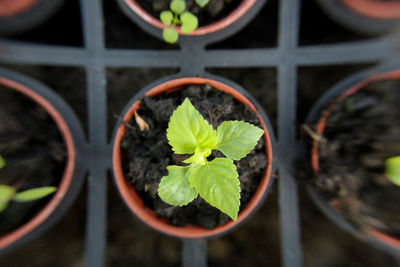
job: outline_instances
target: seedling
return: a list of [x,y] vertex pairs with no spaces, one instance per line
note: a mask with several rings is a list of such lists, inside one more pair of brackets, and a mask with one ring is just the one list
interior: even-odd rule
[[[180,29],[183,33],[188,34],[197,29],[198,25],[198,18],[194,15],[186,10],[186,4],[185,0],[172,0],[170,4],[170,10],[162,11],[160,15],[160,19],[163,24],[168,27],[163,30],[163,37],[166,42],[173,44],[177,42],[179,34],[175,28],[176,26],[180,25]],[[210,0],[196,0],[196,2],[200,7],[204,7]]]
[[385,174],[388,179],[394,184],[398,186],[400,186],[400,156],[394,156],[396,157],[392,157],[385,160]]
[[[167,166],[168,175],[161,178],[158,190],[158,194],[163,201],[171,205],[180,206],[186,205],[195,199],[199,195],[207,202],[229,216],[233,221],[237,219],[240,203],[240,184],[236,167],[232,160],[241,160],[253,149],[265,131],[251,124],[241,121],[223,121],[216,130],[207,122],[191,103],[187,97],[183,102],[173,113],[170,119],[167,131],[167,138],[174,152],[178,154],[194,154],[189,158],[183,161],[187,166]],[[206,160],[214,148],[220,151],[228,158],[216,158],[211,161]]]
[[[58,188],[51,186],[40,187],[26,190],[21,192],[17,192],[16,188],[6,185],[0,185],[0,213],[5,210],[8,206],[10,201],[21,202],[28,202],[36,200],[47,196],[55,192]],[[5,162],[4,158],[0,154],[0,169],[5,166]]]

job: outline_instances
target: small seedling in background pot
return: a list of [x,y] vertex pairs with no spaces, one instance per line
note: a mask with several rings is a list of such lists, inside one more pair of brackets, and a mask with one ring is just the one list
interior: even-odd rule
[[[8,206],[10,201],[21,202],[27,202],[37,200],[41,198],[45,197],[55,192],[58,188],[51,186],[40,187],[26,190],[21,192],[17,192],[16,188],[6,185],[0,185],[0,212],[4,211]],[[5,162],[4,158],[0,154],[0,170],[5,166]]]
[[[164,25],[169,26],[163,30],[163,37],[166,42],[173,44],[177,42],[179,34],[175,28],[176,26],[180,26],[180,29],[183,33],[188,34],[194,31],[198,26],[198,18],[194,15],[186,10],[186,4],[185,0],[172,0],[170,4],[170,10],[162,11],[160,15],[160,19]],[[200,7],[204,7],[210,0],[196,0],[196,2]]]
[[207,5],[210,0],[197,0],[195,1],[197,4],[198,5],[202,8],[203,8]]
[[[237,219],[240,203],[240,183],[234,160],[239,160],[246,156],[255,146],[265,131],[251,124],[241,121],[226,121],[221,123],[216,130],[210,125],[194,107],[187,97],[182,104],[174,111],[170,119],[167,131],[167,138],[174,152],[178,154],[194,154],[183,162],[189,164],[185,166],[167,166],[168,175],[161,178],[158,190],[158,194],[163,201],[171,205],[180,206],[186,205],[195,199],[199,195],[207,202],[229,216],[233,221]],[[216,158],[211,161],[206,160],[215,148],[224,154],[227,158]]]
[[386,159],[385,164],[385,174],[388,179],[394,184],[398,186],[400,186],[400,156],[397,156],[393,157]]
[[5,162],[4,158],[0,155],[0,169],[1,169],[5,166]]

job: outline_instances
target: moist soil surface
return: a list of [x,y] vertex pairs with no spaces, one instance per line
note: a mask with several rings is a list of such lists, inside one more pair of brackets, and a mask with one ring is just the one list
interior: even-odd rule
[[[6,166],[0,170],[0,184],[4,184],[13,186],[19,191],[44,186],[58,186],[63,174],[67,153],[60,133],[56,125],[47,112],[37,104],[25,96],[5,86],[0,86],[0,153],[6,161]],[[31,219],[50,200],[52,196],[47,197],[39,200],[24,203],[10,202],[9,206],[0,214],[0,235],[5,234],[19,227]]]
[[331,204],[341,212],[357,226],[362,229],[366,227],[371,227],[395,236],[400,237],[400,188],[388,181],[384,174],[384,163],[387,158],[400,155],[400,114],[399,110],[400,96],[400,81],[392,80],[385,80],[372,83],[336,105],[332,112],[328,117],[324,134],[325,141],[321,143],[319,151],[320,157],[320,173],[316,181],[316,187],[328,197]]
[[[219,124],[227,120],[239,120],[247,122],[262,128],[261,124],[256,114],[245,105],[240,103],[231,96],[215,89],[208,85],[188,85],[182,90],[171,93],[166,93],[150,98],[145,97],[142,102],[138,113],[143,120],[149,125],[150,129],[141,131],[134,118],[127,123],[126,131],[121,143],[123,161],[122,165],[126,180],[132,184],[146,205],[154,211],[158,217],[167,219],[171,225],[182,226],[190,224],[201,226],[210,229],[229,221],[229,217],[204,201],[200,196],[186,206],[182,207],[171,206],[163,202],[157,194],[158,185],[162,177],[167,175],[167,165],[185,165],[181,162],[191,155],[174,155],[166,137],[169,119],[173,112],[183,101],[187,97],[209,123],[216,129]],[[258,186],[259,182],[264,175],[267,162],[265,152],[264,138],[261,138],[255,148],[243,159],[235,162],[239,176],[241,191],[241,203],[240,210],[245,208]],[[225,157],[220,153],[214,150],[209,160],[215,157]]]
[[[186,10],[197,16],[200,26],[208,25],[221,19],[222,19],[232,12],[243,1],[239,0],[210,0],[206,6],[202,8],[196,4],[195,0],[186,0]],[[165,10],[170,10],[169,6],[171,1],[172,0],[138,0],[137,2],[149,13],[155,18],[159,19],[160,13]]]

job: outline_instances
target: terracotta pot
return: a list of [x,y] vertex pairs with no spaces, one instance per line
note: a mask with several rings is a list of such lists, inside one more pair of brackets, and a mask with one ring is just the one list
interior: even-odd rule
[[[179,27],[176,28],[179,33],[185,35],[202,35],[212,33],[222,29],[232,24],[242,16],[255,4],[256,0],[243,0],[238,7],[234,10],[226,17],[218,21],[206,26],[201,26],[194,31],[188,34],[185,34],[181,32]],[[145,21],[150,24],[157,28],[163,29],[167,27],[157,18],[155,18],[146,11],[134,0],[123,0],[128,7],[140,17]]]
[[400,2],[387,2],[379,0],[341,0],[342,2],[354,11],[362,15],[369,17],[380,19],[396,19],[400,18]]
[[397,30],[400,22],[400,3],[396,2],[386,2],[382,0],[315,0],[328,15],[346,28],[368,35],[378,35],[392,32]]
[[[369,84],[376,81],[381,80],[396,79],[400,79],[400,70],[396,70],[373,75],[365,79],[351,87],[338,96],[337,101],[342,101],[346,98],[356,93],[363,88]],[[375,229],[366,229],[366,232],[372,237],[400,251],[400,239],[391,236]],[[321,115],[316,125],[316,134],[322,136],[325,128],[327,118],[335,107],[336,102],[329,105],[326,109],[321,112]],[[318,155],[319,141],[313,141],[311,153],[311,161],[313,170],[315,175],[318,175],[319,169],[319,153]],[[327,205],[319,205],[324,208],[328,206],[333,209],[335,213],[340,213],[333,206]],[[362,236],[359,237],[363,238]]]
[[67,148],[68,158],[62,179],[59,184],[56,192],[52,196],[50,201],[44,206],[42,210],[35,215],[32,219],[20,227],[5,235],[0,237],[0,250],[1,250],[18,241],[42,224],[54,211],[64,197],[71,183],[75,166],[75,162],[76,154],[73,139],[69,128],[61,115],[53,106],[53,105],[40,95],[29,88],[19,83],[4,77],[0,77],[0,84],[17,91],[28,97],[46,110],[55,122],[59,129],[62,135]]
[[19,13],[21,13],[29,9],[34,5],[41,0],[4,0],[0,1],[0,17],[14,16],[15,15]]
[[37,26],[44,22],[60,9],[65,0],[0,0],[0,34],[16,34],[28,30],[32,29]]
[[[260,182],[259,187],[245,209],[240,212],[236,221],[230,221],[224,225],[220,225],[215,228],[210,230],[197,226],[191,226],[179,227],[168,224],[165,220],[159,219],[153,211],[144,205],[142,201],[131,185],[126,182],[122,168],[120,143],[125,131],[125,124],[120,124],[117,128],[114,136],[113,151],[113,170],[116,185],[123,199],[131,211],[145,223],[155,229],[166,234],[183,238],[197,238],[214,236],[230,230],[238,225],[246,219],[259,205],[262,199],[265,197],[267,189],[271,183],[272,157],[272,147],[270,133],[266,125],[265,121],[257,111],[255,105],[241,93],[229,86],[225,84],[215,80],[204,78],[183,78],[171,80],[160,84],[145,92],[145,95],[150,97],[165,92],[170,92],[182,89],[183,85],[196,84],[209,84],[219,90],[231,95],[244,104],[249,106],[256,113],[260,120],[265,133],[264,136],[266,147],[266,154],[268,163],[266,169],[265,174]],[[124,121],[129,121],[140,106],[140,101],[136,100],[128,109],[126,113],[122,117]],[[143,94],[139,94],[135,99],[139,99]]]

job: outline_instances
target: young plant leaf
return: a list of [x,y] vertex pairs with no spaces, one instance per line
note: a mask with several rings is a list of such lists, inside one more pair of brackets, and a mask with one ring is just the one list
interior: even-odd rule
[[168,176],[163,176],[159,185],[158,192],[159,197],[165,202],[171,205],[180,206],[186,205],[197,197],[198,193],[194,189],[190,187],[189,180],[189,171],[191,168],[190,164],[189,166],[167,166]]
[[253,149],[257,142],[264,132],[263,130],[251,124],[245,122],[239,121],[226,121],[221,123],[217,129],[218,144],[217,149],[223,153],[227,158],[234,160],[239,160],[244,157]]
[[194,163],[201,165],[205,165],[206,163],[207,157],[211,155],[212,150],[207,148],[203,149],[204,148],[197,147],[193,156],[183,161],[185,163],[189,163],[187,164]]
[[193,168],[190,172],[189,181],[191,186],[199,193],[201,197],[211,205],[217,208],[234,220],[237,219],[240,203],[240,182],[238,178],[238,174],[232,160],[225,158],[217,158],[205,165],[200,165]]
[[189,12],[185,12],[180,16],[181,22],[182,20],[181,31],[184,33],[188,34],[195,30],[198,26],[198,20],[196,16]]
[[178,39],[178,32],[175,30],[171,28],[165,28],[163,31],[163,37],[166,42],[172,44],[176,43]]
[[0,212],[1,212],[5,209],[6,209],[11,199],[15,194],[16,191],[15,188],[7,185],[0,185]]
[[0,169],[2,169],[5,165],[6,164],[4,159],[0,154]]
[[172,0],[170,4],[170,9],[175,13],[179,15],[183,13],[185,11],[186,7],[186,2],[183,0]]
[[198,5],[202,8],[203,8],[207,5],[210,0],[196,0],[197,5]]
[[212,127],[193,106],[187,97],[182,104],[173,112],[168,125],[167,134],[167,138],[174,152],[178,154],[191,154],[195,153],[197,146],[203,150],[208,149],[213,150],[216,146],[218,141],[216,132]]
[[172,12],[170,11],[162,11],[160,15],[160,19],[164,25],[170,26],[172,23],[174,16]]
[[386,159],[385,164],[385,174],[390,181],[394,184],[398,186],[400,186],[400,156],[397,156],[393,157]]
[[57,190],[57,188],[52,186],[46,186],[44,187],[40,187],[26,190],[15,194],[12,200],[18,202],[27,202],[39,199],[47,196],[53,193]]

